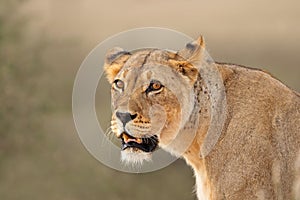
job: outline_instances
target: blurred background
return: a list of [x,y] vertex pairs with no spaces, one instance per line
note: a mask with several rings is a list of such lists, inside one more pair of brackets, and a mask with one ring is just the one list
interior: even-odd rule
[[230,0],[221,2],[193,0],[154,0],[150,1],[140,0],[75,0],[0,0],[0,200],[11,200],[59,199],[68,200],[93,199],[126,200],[132,199],[155,200],[183,200],[195,199],[193,192],[194,179],[191,169],[180,159],[168,167],[158,171],[146,174],[125,174],[106,167],[94,159],[85,149],[81,143],[74,127],[71,110],[71,100],[73,82],[80,65],[87,54],[99,43],[111,35],[136,27],[156,26],[174,29],[195,38],[200,34],[205,35],[208,51],[215,61],[227,62],[265,69],[295,90],[300,91],[300,11],[300,1],[293,0],[285,1],[258,0],[246,1]]

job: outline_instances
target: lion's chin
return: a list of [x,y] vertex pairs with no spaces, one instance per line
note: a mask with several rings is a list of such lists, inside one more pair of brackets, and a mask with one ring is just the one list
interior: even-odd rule
[[128,148],[126,149],[121,151],[121,161],[127,165],[142,165],[145,161],[147,162],[152,161],[152,153],[150,152],[145,152],[136,148]]

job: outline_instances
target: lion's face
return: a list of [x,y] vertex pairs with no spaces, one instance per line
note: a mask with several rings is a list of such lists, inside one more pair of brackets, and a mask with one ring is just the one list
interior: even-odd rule
[[176,137],[180,129],[184,126],[192,111],[194,99],[193,90],[193,85],[197,76],[198,72],[190,63],[183,61],[182,57],[175,53],[163,50],[151,49],[141,50],[131,53],[126,52],[118,48],[111,51],[107,56],[105,70],[111,84],[112,104],[113,111],[111,124],[111,128],[114,134],[122,140],[122,159],[127,162],[135,162],[140,163],[144,160],[150,159],[150,155],[159,146],[167,150]]

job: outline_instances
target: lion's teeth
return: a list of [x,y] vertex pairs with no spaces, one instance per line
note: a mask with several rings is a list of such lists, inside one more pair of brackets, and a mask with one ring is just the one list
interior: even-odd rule
[[122,134],[122,137],[125,143],[134,142],[138,143],[139,144],[143,143],[143,142],[142,138],[132,138],[126,134]]
[[131,139],[127,136],[129,135],[123,134],[122,136],[124,140],[124,142],[126,142],[127,144],[128,139]]
[[142,142],[142,139],[138,138],[137,139],[129,138],[128,139],[124,139],[125,143],[131,142],[135,142],[139,144],[143,143]]
[[129,139],[128,138],[127,143],[130,142],[136,142],[136,140],[134,139]]
[[139,145],[140,144],[143,142],[141,138],[137,138],[136,141]]

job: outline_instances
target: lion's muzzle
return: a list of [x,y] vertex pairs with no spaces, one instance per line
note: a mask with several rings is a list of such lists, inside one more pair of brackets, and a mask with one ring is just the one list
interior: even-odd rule
[[121,136],[122,144],[122,148],[120,149],[124,150],[128,148],[133,148],[141,150],[145,152],[152,152],[157,148],[158,144],[158,138],[156,135],[149,137],[140,138],[136,138],[124,132]]

